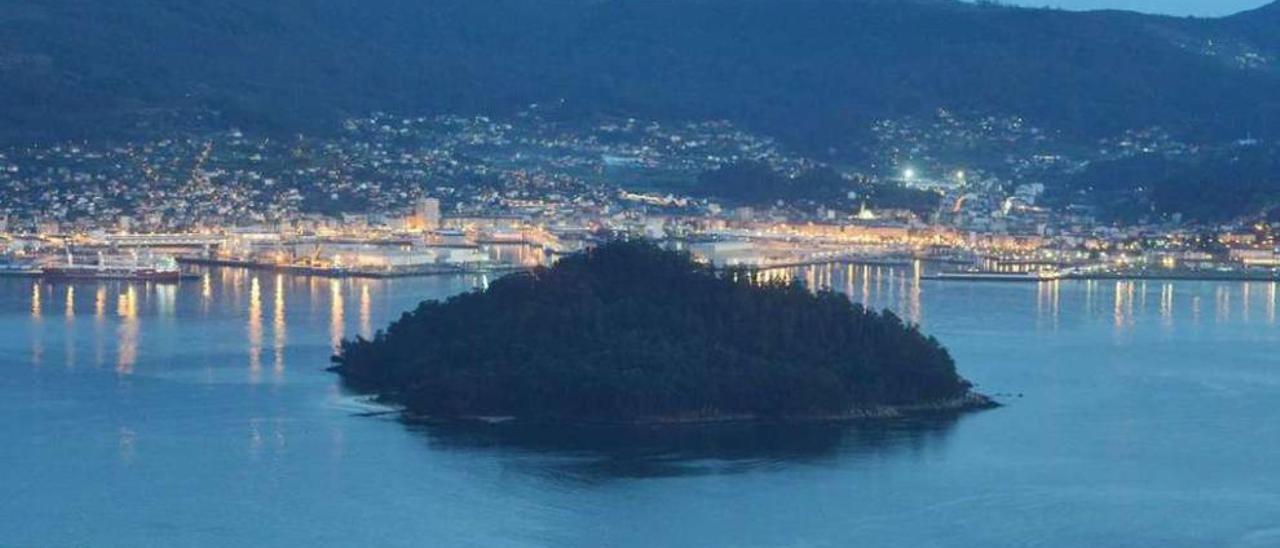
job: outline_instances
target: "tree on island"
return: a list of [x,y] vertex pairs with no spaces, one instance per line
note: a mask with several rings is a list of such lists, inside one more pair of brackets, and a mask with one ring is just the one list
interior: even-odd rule
[[683,253],[667,251],[645,241],[615,241],[563,259],[553,267],[505,276],[486,288],[438,301],[424,302],[372,338],[343,341],[333,368],[350,385],[406,407],[411,412],[441,417],[510,416],[529,419],[622,421],[711,419],[726,417],[801,417],[840,416],[879,406],[907,406],[976,398],[940,343],[888,311],[872,312],[832,291],[811,292],[797,283],[759,282],[746,271],[718,272]]

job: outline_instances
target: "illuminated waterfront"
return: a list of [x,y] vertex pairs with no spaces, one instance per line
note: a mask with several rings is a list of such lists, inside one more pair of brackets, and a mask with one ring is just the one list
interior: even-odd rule
[[495,436],[408,427],[387,417],[372,417],[323,370],[334,341],[378,329],[423,298],[446,296],[487,283],[481,275],[376,280],[312,278],[238,269],[212,269],[183,284],[54,283],[0,278],[0,433],[5,439],[0,545],[139,545],[159,537],[183,544],[312,545],[506,545],[517,546],[780,545],[1273,545],[1280,484],[1271,471],[1278,430],[1272,409],[1280,391],[1277,283],[1254,282],[1064,281],[1036,284],[927,281],[916,266],[825,265],[768,271],[764,276],[840,290],[873,307],[889,307],[943,341],[983,392],[1002,395],[1006,408],[960,418],[884,425],[699,432],[621,440],[612,434]]

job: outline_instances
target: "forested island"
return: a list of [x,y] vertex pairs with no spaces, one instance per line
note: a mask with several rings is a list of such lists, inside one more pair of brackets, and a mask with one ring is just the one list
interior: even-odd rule
[[565,258],[552,267],[505,276],[484,289],[421,304],[370,339],[344,340],[331,368],[350,386],[405,408],[411,414],[443,418],[506,417],[531,420],[640,423],[755,419],[835,419],[893,415],[916,411],[960,410],[992,406],[994,402],[971,391],[971,384],[958,375],[952,358],[941,344],[888,311],[874,312],[833,291],[812,292],[797,283],[761,282],[745,271],[719,272],[682,254],[642,241],[617,241]]

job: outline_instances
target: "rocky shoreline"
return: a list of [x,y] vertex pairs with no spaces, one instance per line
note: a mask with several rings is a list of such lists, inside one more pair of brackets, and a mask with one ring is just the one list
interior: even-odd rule
[[883,405],[853,409],[846,413],[815,415],[800,415],[768,417],[751,414],[727,414],[649,417],[623,420],[558,419],[554,418],[524,419],[512,416],[477,416],[443,417],[416,414],[399,406],[389,408],[398,411],[406,422],[421,423],[468,423],[498,424],[517,423],[542,424],[554,423],[570,425],[597,426],[645,426],[654,427],[759,422],[792,422],[801,423],[824,422],[853,422],[873,420],[892,420],[942,414],[950,414],[994,409],[1003,406],[991,397],[975,392],[969,392],[962,396],[931,402],[903,405]]
[[957,413],[996,408],[1002,405],[986,395],[971,392],[962,396],[938,401],[904,405],[883,405],[854,409],[844,413],[817,415],[800,415],[776,417],[764,417],[750,414],[679,417],[663,417],[647,418],[625,421],[618,423],[642,426],[656,425],[706,424],[733,422],[849,422],[868,420],[890,420],[937,414]]

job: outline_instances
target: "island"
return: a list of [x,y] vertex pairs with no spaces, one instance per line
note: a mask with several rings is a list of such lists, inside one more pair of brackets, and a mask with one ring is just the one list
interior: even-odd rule
[[997,405],[960,376],[948,351],[935,339],[889,311],[873,312],[834,291],[811,291],[799,283],[769,282],[746,270],[719,270],[693,260],[689,254],[666,250],[646,241],[613,241],[564,258],[551,267],[507,275],[486,287],[439,301],[425,301],[370,339],[343,340],[330,368],[348,385],[416,416],[449,419],[499,418],[538,421],[626,423],[672,423],[741,420],[839,420],[933,412],[955,412]]

